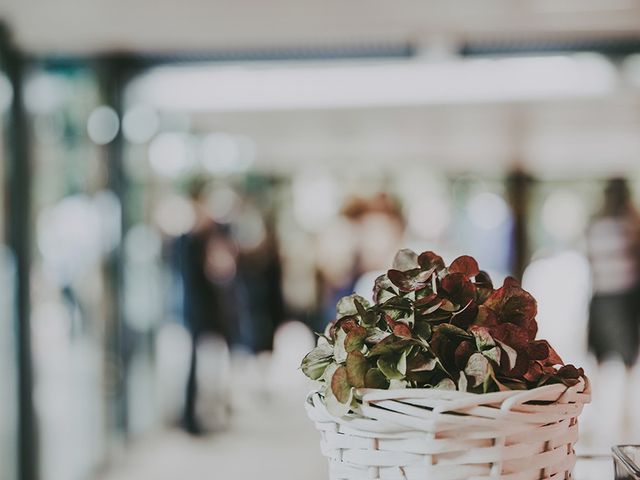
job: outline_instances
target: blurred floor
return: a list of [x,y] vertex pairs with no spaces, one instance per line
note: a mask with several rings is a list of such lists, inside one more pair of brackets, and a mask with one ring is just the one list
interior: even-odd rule
[[237,480],[270,479],[293,479],[324,480],[328,478],[326,464],[319,451],[319,438],[312,425],[306,418],[301,402],[278,402],[273,398],[260,410],[244,405],[233,416],[229,431],[196,440],[178,431],[172,431],[141,441],[126,454],[123,462],[106,475],[100,476],[98,480],[138,480],[142,479],[173,480],[180,478],[195,480],[232,478]]
[[[262,410],[252,409],[248,403],[235,413],[228,431],[200,439],[191,437],[179,431],[170,431],[139,442],[130,449],[121,463],[107,474],[100,476],[96,480],[138,480],[142,479],[173,480],[180,478],[191,480],[204,480],[232,478],[238,480],[270,479],[286,480],[290,479],[327,480],[328,476],[326,464],[319,451],[319,438],[312,425],[307,419],[300,402],[283,401],[273,398],[264,402]],[[612,461],[609,457],[599,456],[595,458],[580,458],[574,472],[574,480],[601,480],[613,477]]]
[[[312,346],[313,338],[307,328],[295,321],[281,327],[275,337],[273,355],[253,357],[239,354],[233,356],[228,377],[222,376],[213,366],[222,364],[221,359],[215,356],[216,346],[209,345],[199,350],[202,363],[199,369],[201,419],[210,424],[219,423],[220,409],[210,408],[220,403],[222,385],[228,384],[232,411],[228,428],[204,437],[191,437],[178,429],[150,435],[133,442],[121,459],[105,474],[98,476],[96,480],[137,480],[141,479],[170,480],[181,478],[188,480],[222,479],[231,478],[235,480],[280,479],[326,480],[328,476],[326,462],[320,453],[318,432],[306,416],[304,401],[311,385],[297,368],[300,359]],[[162,367],[172,376],[185,379],[187,373],[171,370],[167,364]],[[170,388],[159,395],[163,397],[171,392]],[[172,339],[180,336],[172,329]],[[176,344],[172,344],[173,352],[179,350]]]
[[574,480],[603,480],[612,479],[614,476],[612,459],[608,457],[598,457],[594,458],[585,458],[579,459],[573,473]]
[[[234,478],[234,480],[283,479],[328,480],[327,465],[320,453],[318,434],[306,416],[303,406],[305,395],[311,386],[295,367],[312,341],[306,328],[299,324],[289,323],[276,334],[274,355],[266,357],[235,356],[231,364],[229,381],[233,412],[226,430],[201,438],[194,438],[178,430],[168,430],[145,436],[131,443],[119,461],[114,461],[111,469],[94,480],[137,480],[141,479],[174,480],[181,477],[187,480],[201,480]],[[578,445],[578,454],[596,455],[596,458],[580,458],[573,475],[576,480],[601,480],[613,477],[609,446],[615,442],[603,435],[605,429],[602,422],[615,423],[611,415],[602,418],[602,405],[612,405],[612,398],[595,397],[594,404],[587,407],[581,428],[581,441]],[[594,379],[605,391],[620,392],[611,382],[623,374],[623,366],[613,363],[603,366],[602,375],[594,375],[598,369],[593,365]],[[202,393],[205,398],[208,386],[225,383],[214,371],[202,368]],[[166,364],[163,368],[173,377],[184,377],[186,373],[180,374],[170,369]],[[209,359],[203,366],[218,363],[203,350],[203,359]],[[177,337],[177,332],[172,330],[172,338]],[[209,404],[215,403],[210,396]]]
[[[326,463],[319,453],[319,440],[312,426],[304,416],[303,409],[291,405],[271,403],[261,412],[248,410],[236,415],[228,432],[201,439],[195,439],[175,430],[142,442],[130,450],[125,461],[111,472],[98,478],[98,480],[138,480],[142,479],[171,480],[178,478],[197,480],[231,478],[238,480],[271,479],[283,479],[328,480]],[[579,459],[574,472],[574,480],[601,480],[613,477],[611,458]]]

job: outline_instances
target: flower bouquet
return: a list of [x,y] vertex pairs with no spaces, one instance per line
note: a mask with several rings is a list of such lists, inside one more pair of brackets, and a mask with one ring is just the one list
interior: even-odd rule
[[338,301],[337,318],[319,338],[317,346],[303,359],[301,369],[309,378],[319,381],[320,388],[307,398],[307,411],[322,434],[322,452],[330,459],[331,479],[496,479],[542,479],[569,478],[575,459],[573,445],[577,439],[577,417],[590,398],[588,381],[582,369],[565,364],[547,341],[537,339],[536,300],[511,277],[497,289],[471,256],[460,256],[447,267],[441,257],[432,252],[417,253],[402,249],[396,256],[392,269],[375,280],[372,303],[355,294]]

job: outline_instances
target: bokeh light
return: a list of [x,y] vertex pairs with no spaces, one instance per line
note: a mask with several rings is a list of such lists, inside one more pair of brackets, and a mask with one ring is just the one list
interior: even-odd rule
[[110,143],[115,138],[118,133],[120,124],[118,116],[114,109],[108,106],[103,106],[98,107],[92,111],[88,119],[87,126],[87,132],[91,140],[98,145],[104,145]]
[[160,122],[157,112],[153,109],[147,106],[139,104],[128,109],[124,115],[122,124],[124,137],[132,143],[142,144],[148,142],[155,134],[158,130]]
[[235,209],[237,209],[241,200],[241,196],[228,186],[218,186],[209,193],[207,201],[207,208],[210,215],[216,222],[227,223],[231,220]]
[[293,178],[292,190],[294,214],[297,221],[302,228],[310,232],[317,232],[323,229],[336,214],[339,208],[337,186],[332,176],[327,173],[319,171],[306,171],[298,174]]
[[252,140],[246,137],[227,134],[225,133],[213,133],[205,136],[201,144],[201,157],[202,163],[205,169],[212,174],[227,175],[233,173],[242,172],[248,168],[254,161],[255,151],[255,147]]
[[486,230],[490,230],[498,228],[508,219],[509,209],[504,199],[500,196],[491,192],[481,192],[472,196],[467,203],[467,211],[468,217],[472,223],[478,227]]
[[174,178],[187,171],[194,165],[194,160],[190,143],[190,139],[186,134],[174,132],[166,132],[158,135],[151,141],[148,151],[149,161],[154,171],[160,175],[169,178]]
[[423,239],[432,240],[437,239],[444,234],[451,220],[450,206],[446,199],[441,196],[431,195],[433,196],[427,196],[421,201],[411,205],[408,212],[408,225],[413,231]]
[[190,230],[196,222],[195,213],[193,208],[189,201],[180,196],[171,194],[164,197],[159,200],[153,214],[154,221],[165,234],[173,236],[178,236]]
[[545,199],[541,213],[541,218],[542,224],[548,234],[557,239],[566,241],[574,239],[584,232],[587,224],[588,216],[584,200],[577,195],[566,191],[557,191],[552,193]]
[[24,99],[26,108],[33,113],[41,115],[49,114],[60,108],[68,98],[70,91],[69,85],[65,81],[64,77],[43,73],[36,73],[28,77],[25,87],[25,94]]

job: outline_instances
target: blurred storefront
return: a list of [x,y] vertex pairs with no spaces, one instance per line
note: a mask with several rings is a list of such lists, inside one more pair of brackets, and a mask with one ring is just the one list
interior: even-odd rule
[[[210,403],[209,426],[222,429],[227,422],[230,371],[251,363],[254,377],[234,381],[279,385],[271,364],[295,376],[295,360],[279,361],[273,334],[289,320],[304,333],[286,347],[293,351],[333,319],[336,299],[355,290],[368,297],[370,283],[400,247],[438,251],[450,260],[463,252],[475,256],[498,284],[508,275],[522,276],[524,286],[538,298],[540,330],[570,362],[592,365],[586,349],[588,308],[592,287],[585,232],[594,213],[600,208],[604,184],[610,176],[625,176],[637,192],[640,117],[636,105],[640,43],[596,41],[555,45],[549,52],[535,42],[469,45],[433,58],[409,47],[281,50],[170,57],[124,54],[66,58],[22,57],[18,108],[11,101],[11,80],[0,71],[0,103],[4,168],[0,173],[0,382],[12,393],[0,405],[0,478],[10,480],[86,480],[119,461],[131,444],[181,424],[195,335],[185,312],[193,306],[185,292],[185,244],[212,225],[220,235],[205,239],[200,271],[221,300],[217,305],[227,327],[199,352],[204,397]],[[597,419],[585,419],[584,440],[590,448],[601,450],[605,443],[596,437]],[[19,427],[37,427],[21,436],[31,447],[18,453]],[[262,384],[245,396],[268,401]],[[26,119],[28,139],[12,136]],[[24,465],[38,465],[39,475]],[[621,439],[615,431],[607,439]]]

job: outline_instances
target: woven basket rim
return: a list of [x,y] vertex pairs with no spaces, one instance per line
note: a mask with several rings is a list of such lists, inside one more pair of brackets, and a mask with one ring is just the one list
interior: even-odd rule
[[[590,382],[587,377],[580,379],[579,383],[573,386],[567,386],[560,383],[545,385],[525,390],[512,390],[484,393],[465,392],[456,390],[440,390],[433,388],[416,388],[394,389],[369,389],[365,388],[355,389],[360,396],[373,396],[384,395],[385,398],[411,398],[415,396],[430,395],[446,397],[450,396],[457,398],[477,398],[481,399],[484,397],[499,396],[507,398],[528,392],[559,391],[565,391],[574,388],[579,392],[584,393],[590,390]],[[381,392],[389,392],[388,396]]]
[[[356,397],[364,401],[395,400],[423,398],[434,398],[446,401],[465,400],[476,399],[478,403],[488,403],[503,402],[507,400],[521,400],[520,404],[529,401],[539,401],[539,396],[545,394],[557,397],[556,401],[545,401],[549,404],[555,403],[566,393],[573,390],[577,393],[591,395],[591,385],[587,376],[581,378],[579,383],[573,386],[567,386],[563,384],[557,384],[545,385],[527,390],[513,390],[484,393],[476,393],[453,390],[440,390],[432,388],[381,389],[370,389],[362,388],[356,389]],[[316,395],[323,397],[319,389],[314,389],[307,395],[307,402],[312,404],[312,397]]]

